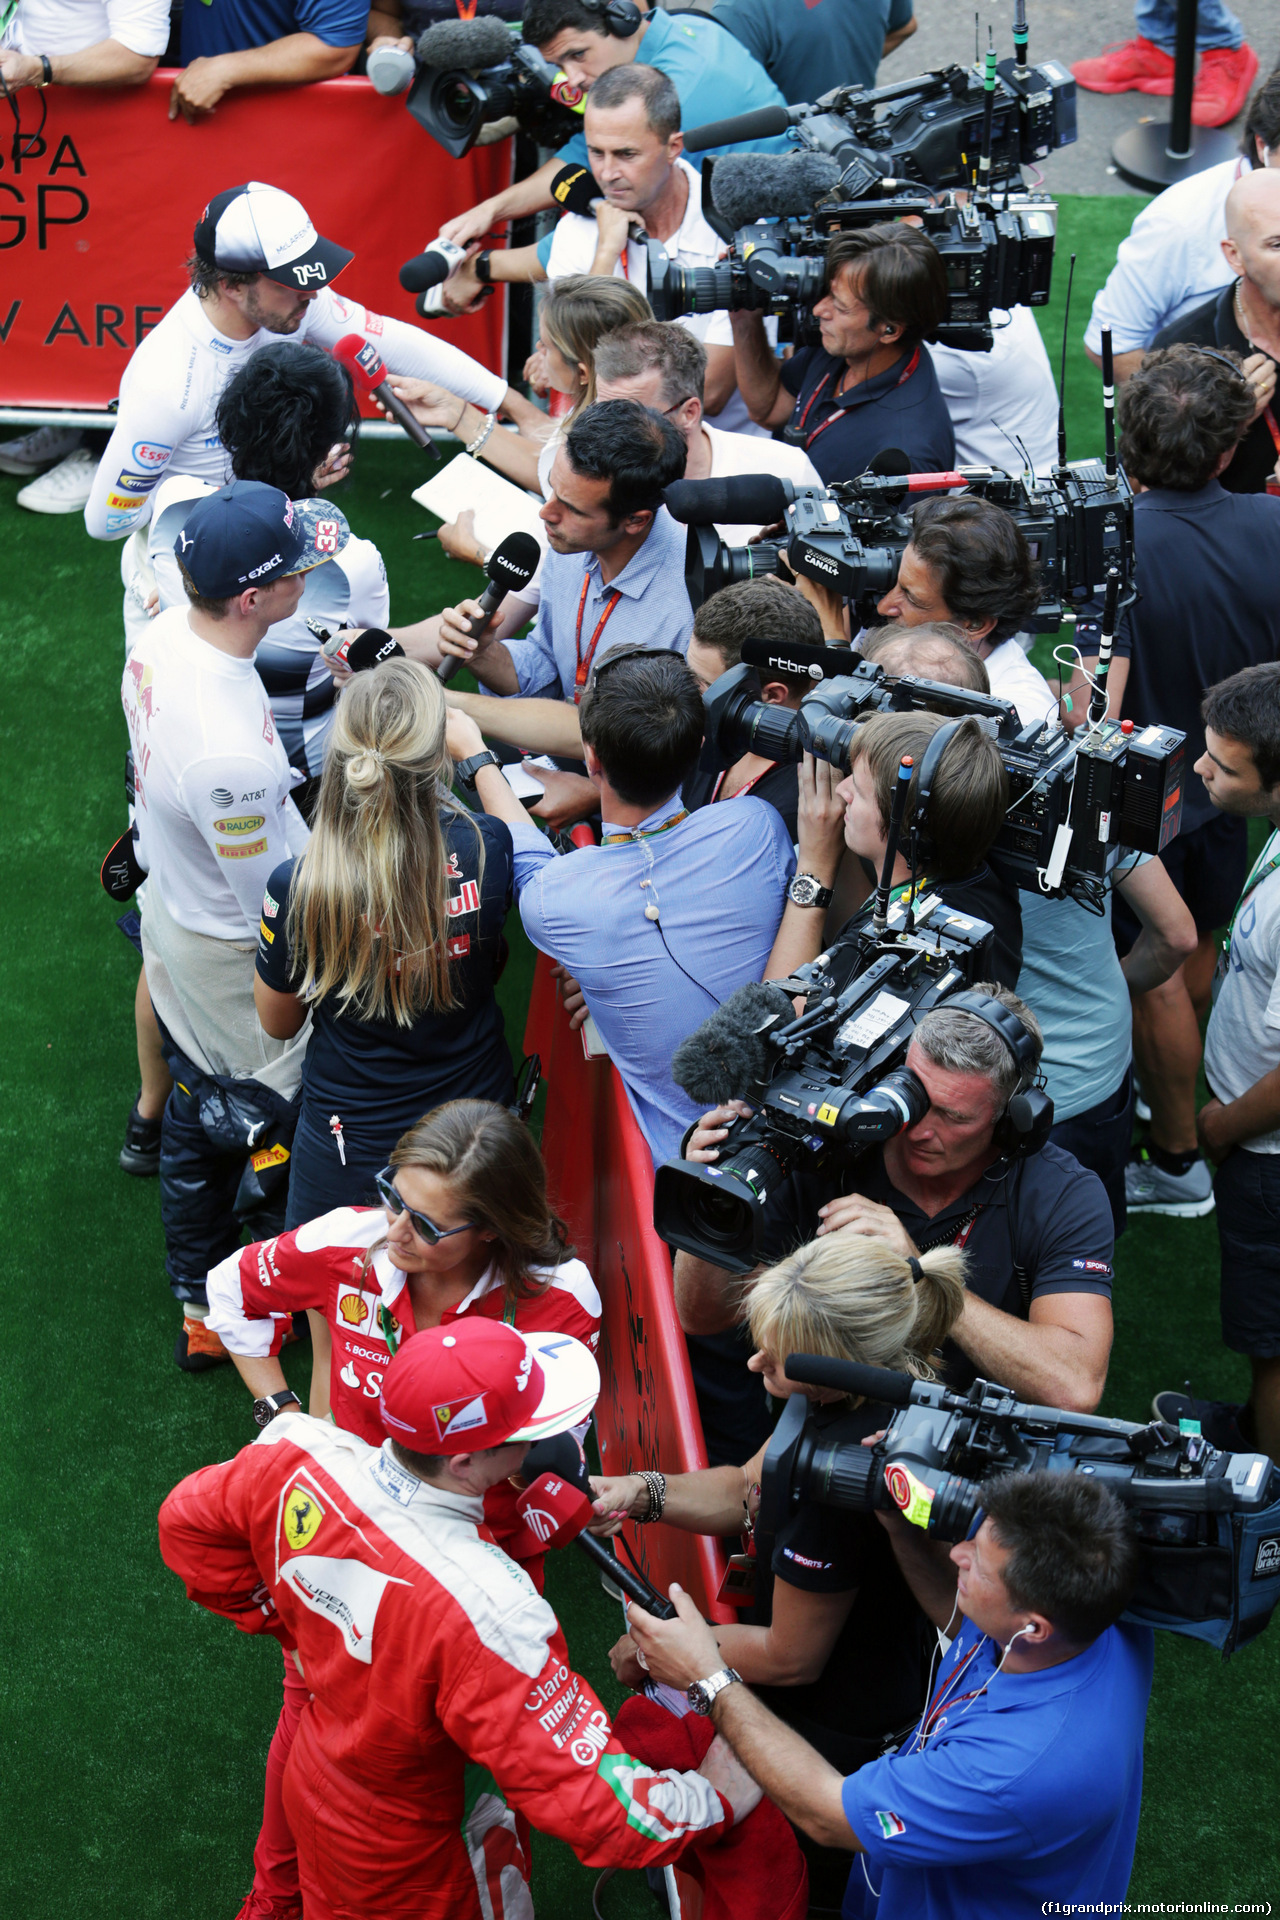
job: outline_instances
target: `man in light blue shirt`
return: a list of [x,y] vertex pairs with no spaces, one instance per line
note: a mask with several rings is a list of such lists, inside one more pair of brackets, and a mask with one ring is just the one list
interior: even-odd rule
[[[526,0],[522,37],[564,72],[571,85],[587,90],[609,68],[638,60],[669,75],[678,93],[685,130],[770,107],[786,108],[783,94],[745,46],[726,28],[701,12],[644,11],[630,0]],[[584,136],[578,133],[538,171],[448,222],[441,233],[459,245],[477,238],[505,222],[554,206],[549,183],[564,165],[588,163]],[[711,154],[749,150],[787,152],[791,142],[780,134],[709,148]]]
[[1138,1571],[1138,1547],[1129,1516],[1108,1488],[1085,1474],[1007,1474],[983,1485],[985,1516],[973,1537],[947,1550],[897,1512],[885,1518],[900,1567],[925,1613],[953,1638],[917,1727],[899,1748],[845,1778],[739,1683],[690,1598],[672,1586],[680,1618],[662,1623],[633,1605],[628,1624],[653,1680],[690,1690],[691,1705],[710,1696],[710,1717],[750,1772],[791,1821],[823,1845],[848,1849],[854,1857],[843,1908],[845,1920],[1013,1920],[1042,1912],[1121,1912],[1132,1868],[1141,1801],[1144,1728],[1153,1670],[1152,1629],[1120,1622]]

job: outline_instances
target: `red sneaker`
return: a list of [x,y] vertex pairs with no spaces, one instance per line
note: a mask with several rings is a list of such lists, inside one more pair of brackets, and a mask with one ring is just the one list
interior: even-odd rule
[[1202,55],[1193,93],[1191,116],[1193,125],[1205,127],[1221,127],[1232,121],[1243,108],[1259,69],[1258,57],[1246,43],[1237,48],[1208,50]]
[[1151,95],[1172,95],[1174,65],[1173,58],[1144,37],[1138,35],[1133,40],[1106,48],[1101,56],[1074,63],[1071,71],[1078,84],[1087,90],[1107,94],[1137,91]]

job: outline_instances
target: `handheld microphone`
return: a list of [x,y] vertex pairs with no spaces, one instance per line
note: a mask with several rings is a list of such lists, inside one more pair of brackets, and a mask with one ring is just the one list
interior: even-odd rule
[[429,451],[438,462],[440,453],[430,435],[388,386],[387,369],[376,349],[359,334],[353,333],[340,338],[331,350],[332,357],[347,369],[359,394],[373,399],[384,408],[422,449]]
[[787,508],[797,498],[795,486],[775,475],[757,474],[698,481],[682,480],[674,482],[664,490],[663,499],[673,518],[688,525],[741,524],[771,525],[783,520]]
[[[471,635],[477,637],[486,631],[507,593],[520,591],[532,579],[541,559],[541,550],[536,539],[526,531],[518,531],[504,538],[490,555],[485,567],[489,582],[480,597],[481,613],[471,618],[469,628]],[[448,681],[463,663],[454,656],[441,661],[436,673],[442,681]]]
[[559,169],[550,182],[549,190],[554,201],[563,211],[583,215],[591,215],[597,203],[603,201],[605,197],[589,168],[571,163]]
[[509,59],[518,40],[509,27],[492,15],[470,20],[440,21],[428,28],[418,40],[416,57],[424,65],[441,70],[460,69],[475,71],[501,64]]
[[[557,1495],[555,1506],[566,1511],[566,1525],[573,1526],[574,1532],[558,1532],[556,1537],[534,1546],[522,1556],[510,1545],[507,1550],[515,1557],[531,1557],[548,1545],[562,1545],[572,1538],[605,1575],[631,1599],[661,1620],[676,1617],[676,1608],[649,1583],[623,1565],[603,1543],[582,1529],[593,1516],[588,1469],[581,1446],[572,1433],[563,1433],[534,1443],[526,1454],[521,1473],[531,1494],[552,1476],[566,1483],[569,1491],[586,1503],[587,1513],[580,1526],[576,1524],[576,1511],[570,1518],[568,1501]],[[539,1511],[547,1512],[549,1502],[544,1496],[538,1500]],[[516,1504],[523,1508],[524,1498]]]
[[326,658],[344,665],[353,673],[369,670],[392,658],[404,656],[404,648],[384,630],[377,628],[347,633],[340,633],[324,644],[322,650]]
[[841,164],[831,155],[808,151],[787,155],[752,152],[727,155],[715,160],[710,196],[716,213],[733,232],[758,220],[811,214],[816,201],[840,181]]
[[594,1515],[590,1496],[565,1479],[545,1471],[527,1485],[515,1502],[520,1525],[506,1545],[506,1551],[516,1560],[530,1559],[550,1549],[566,1546],[581,1534]]
[[404,48],[391,45],[375,48],[367,57],[366,70],[367,76],[374,89],[384,96],[395,95],[407,91],[414,79],[416,68],[413,54]]
[[708,1108],[736,1098],[749,1100],[758,1097],[759,1084],[769,1077],[770,1059],[764,1036],[770,1028],[786,1025],[794,1019],[794,1010],[787,994],[774,984],[749,982],[732,993],[717,1010],[676,1048],[671,1061],[672,1079],[695,1101]]
[[804,104],[772,105],[695,128],[685,134],[684,149],[686,153],[702,152],[710,148],[775,136],[786,132],[801,121],[812,110]]
[[467,249],[437,236],[424,251],[403,264],[399,271],[399,282],[406,291],[416,294],[426,292],[443,282],[466,258]]

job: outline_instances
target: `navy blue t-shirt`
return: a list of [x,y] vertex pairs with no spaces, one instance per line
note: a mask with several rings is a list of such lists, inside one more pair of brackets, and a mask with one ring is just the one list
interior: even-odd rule
[[1153,1672],[1152,1629],[1116,1624],[1075,1658],[1035,1673],[996,1673],[1001,1651],[966,1619],[942,1666],[929,1709],[944,1708],[923,1751],[903,1750],[870,1763],[844,1781],[842,1795],[845,1817],[867,1852],[853,1863],[843,1909],[845,1920],[1015,1920],[1053,1911],[1119,1912],[1130,1880],[1141,1803],[1144,1728]]
[[791,103],[814,102],[834,85],[874,86],[886,36],[908,24],[913,14],[912,0],[715,0],[711,16],[733,32],[758,60]]
[[865,472],[876,454],[887,448],[899,448],[906,454],[913,472],[949,471],[954,465],[956,439],[928,348],[922,344],[906,352],[882,374],[857,384],[837,396],[835,390],[847,365],[818,346],[802,349],[781,366],[782,385],[797,398],[784,438],[805,448],[824,483],[851,479]]
[[213,0],[212,5],[193,0],[182,9],[181,52],[184,65],[200,57],[259,48],[292,34],[308,32],[332,47],[357,47],[365,40],[369,7],[354,0]]
[[[449,817],[444,824],[451,858],[448,878],[452,980],[460,1003],[448,1012],[426,1011],[409,1027],[338,1011],[338,995],[330,994],[313,1007],[313,1031],[304,1068],[304,1103],[324,1116],[337,1111],[353,1135],[370,1129],[392,1140],[437,1105],[457,1097],[510,1101],[513,1089],[510,1055],[494,990],[502,952],[502,927],[512,896],[512,847],[506,824],[485,814],[470,815],[483,836],[484,870],[479,876],[479,843],[466,818]],[[273,871],[264,900],[256,971],[267,985],[280,992],[296,991],[300,972],[287,940],[287,917],[296,860],[288,860]]]

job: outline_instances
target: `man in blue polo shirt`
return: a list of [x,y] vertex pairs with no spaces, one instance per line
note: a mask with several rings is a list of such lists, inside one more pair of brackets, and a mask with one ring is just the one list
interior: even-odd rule
[[[683,127],[688,131],[713,121],[785,104],[782,93],[747,49],[728,30],[700,12],[645,11],[632,0],[526,0],[522,36],[565,74],[572,85],[588,90],[608,69],[638,60],[670,76],[679,97]],[[565,164],[588,164],[585,137],[579,132],[538,171],[448,222],[441,230],[444,237],[462,245],[515,218],[554,206],[549,182]],[[709,148],[711,154],[749,150],[786,151],[790,143],[781,135]]]
[[235,87],[300,84],[339,77],[351,68],[365,36],[368,8],[356,0],[219,0],[214,4],[189,5],[183,10],[181,44],[183,67],[171,90],[169,120],[182,115],[190,125],[210,116],[224,95]]
[[897,1749],[845,1778],[725,1669],[713,1631],[677,1586],[670,1588],[680,1618],[662,1623],[632,1605],[628,1625],[654,1679],[689,1690],[690,1705],[709,1715],[757,1781],[796,1825],[824,1845],[851,1849],[854,1858],[843,1909],[845,1920],[1010,1920],[1057,1910],[1119,1911],[1130,1879],[1141,1802],[1143,1736],[1153,1668],[1152,1630],[1119,1622],[1134,1585],[1138,1550],[1126,1512],[1109,1490],[1085,1475],[1037,1473],[995,1479],[983,1489],[985,1516],[974,1537],[946,1551],[899,1515],[884,1516],[903,1573],[928,1617],[955,1636],[916,1728]]

